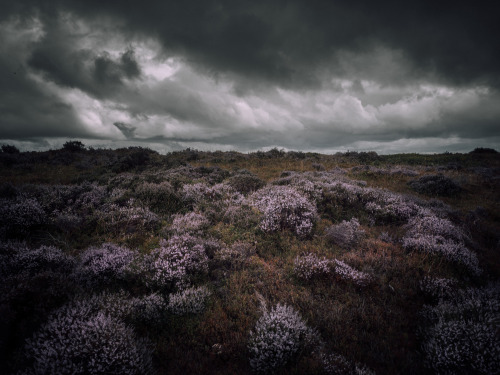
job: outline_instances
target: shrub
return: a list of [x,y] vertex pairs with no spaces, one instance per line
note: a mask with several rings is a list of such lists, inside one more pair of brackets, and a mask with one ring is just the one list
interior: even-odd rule
[[209,224],[210,224],[206,217],[202,214],[194,212],[190,212],[183,215],[175,215],[172,224],[170,228],[173,232],[180,234],[184,233],[201,234],[204,230],[208,228]]
[[440,278],[425,277],[420,283],[420,290],[426,295],[436,300],[451,297],[455,292],[455,288],[457,284],[456,280],[452,279]]
[[330,226],[331,227],[326,228],[325,233],[326,238],[329,242],[339,246],[343,248],[348,248],[355,247],[361,240],[365,235],[365,231],[360,228],[360,224],[356,218],[353,218],[349,221],[343,221],[339,224]]
[[333,263],[335,268],[335,273],[340,276],[340,278],[345,280],[354,282],[357,286],[365,286],[372,281],[372,276],[364,272],[358,271],[353,268],[342,261],[334,259]]
[[126,206],[122,206],[115,204],[108,204],[101,207],[95,214],[99,224],[103,229],[117,233],[127,233],[142,232],[153,229],[158,225],[160,220],[157,215],[152,212],[147,208],[134,206],[134,200],[128,200]]
[[187,234],[173,236],[168,241],[163,239],[160,243],[160,248],[154,249],[149,260],[148,272],[152,282],[157,286],[168,289],[177,287],[181,288],[189,282],[190,275],[208,271],[208,259],[203,241]]
[[428,319],[429,325],[423,332],[424,343],[423,348],[427,366],[433,369],[437,374],[462,373],[489,374],[498,374],[500,367],[500,340],[498,333],[497,317],[500,313],[500,289],[498,283],[480,289],[470,288],[463,290],[458,290],[453,294],[441,299],[436,306],[427,306],[422,314]]
[[264,186],[265,182],[256,176],[251,174],[239,174],[229,178],[227,181],[228,184],[237,191],[245,195],[252,192],[256,191]]
[[26,355],[34,364],[27,374],[89,374],[113,373],[118,374],[148,374],[152,372],[151,349],[146,341],[137,337],[131,328],[118,319],[100,312],[94,312],[92,306],[88,306],[84,301],[67,305],[53,313],[48,322],[39,329],[26,343]]
[[170,312],[176,315],[193,314],[201,313],[205,307],[206,300],[211,294],[207,287],[203,286],[198,287],[194,287],[183,290],[169,296],[169,300],[167,308]]
[[296,190],[287,186],[268,186],[254,193],[250,198],[251,204],[260,210],[264,216],[259,227],[266,232],[271,232],[286,229],[290,229],[300,237],[305,237],[311,234],[317,215],[316,207],[301,194]]
[[12,200],[4,199],[0,199],[0,234],[17,235],[28,234],[29,231],[47,222],[47,217],[39,202],[35,199],[24,196],[19,196]]
[[414,190],[419,193],[432,196],[452,196],[456,195],[461,192],[461,188],[451,179],[440,174],[438,175],[429,175],[423,176],[415,180],[408,182],[408,185]]
[[330,271],[329,264],[331,263],[324,257],[320,258],[316,255],[312,253],[308,253],[297,257],[294,262],[294,272],[298,277],[306,280],[310,280],[315,277],[322,276],[328,274]]
[[465,242],[468,238],[462,230],[446,219],[441,219],[431,214],[416,217],[409,221],[407,227],[409,229],[402,240],[402,244],[405,249],[421,251],[433,254],[438,254],[443,256],[450,261],[459,263],[463,265],[476,275],[481,273],[478,259],[475,253],[474,253],[466,247]]
[[98,284],[102,283],[106,284],[118,280],[123,280],[127,275],[130,266],[134,259],[134,253],[127,248],[110,243],[105,243],[99,247],[90,247],[81,255],[79,267],[77,272],[80,278],[89,284]]
[[140,199],[152,209],[157,212],[162,213],[173,213],[179,211],[182,207],[182,201],[179,195],[175,191],[172,185],[169,182],[165,181],[157,184],[153,183],[144,183],[138,186],[136,190],[136,196]]
[[12,145],[2,145],[1,148],[2,152],[6,154],[19,154],[20,152],[20,151],[16,146]]
[[73,152],[77,152],[86,150],[84,144],[80,141],[68,141],[64,143],[62,149],[66,151]]
[[278,304],[269,311],[266,310],[256,323],[255,327],[250,333],[250,337],[248,347],[250,354],[250,364],[253,370],[260,373],[269,373],[284,365],[292,359],[300,350],[305,349],[312,339],[314,332],[306,324],[299,314],[290,306]]

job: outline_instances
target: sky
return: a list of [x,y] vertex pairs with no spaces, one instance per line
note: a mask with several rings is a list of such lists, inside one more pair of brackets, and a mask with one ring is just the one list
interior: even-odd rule
[[244,152],[274,148],[329,153],[348,150],[399,153],[467,152],[477,147],[500,148],[500,23],[492,2],[418,1],[222,0],[140,0],[50,0],[0,1],[0,144],[12,144],[23,150],[43,150],[60,147],[67,140],[78,140],[94,148],[148,147],[163,153],[187,148]]

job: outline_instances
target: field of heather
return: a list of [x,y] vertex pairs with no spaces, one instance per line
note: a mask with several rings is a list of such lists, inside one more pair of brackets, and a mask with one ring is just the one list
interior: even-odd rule
[[500,154],[490,149],[477,149],[469,153],[377,155],[373,152],[350,152],[331,155],[276,150],[252,153],[183,151],[162,155],[142,147],[113,150],[89,149],[77,141],[69,141],[62,149],[43,152],[20,152],[13,146],[3,145],[0,156],[0,365],[4,374],[340,374],[500,374]]

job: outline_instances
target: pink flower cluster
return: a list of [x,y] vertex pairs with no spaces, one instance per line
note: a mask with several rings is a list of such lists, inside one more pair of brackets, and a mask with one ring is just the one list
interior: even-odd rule
[[326,275],[330,273],[330,261],[324,257],[320,258],[316,255],[312,253],[308,253],[297,257],[294,262],[294,271],[296,275],[300,278],[307,280],[311,280],[312,278],[319,277]]
[[481,273],[477,256],[470,250],[466,247],[466,243],[469,239],[463,231],[448,220],[439,218],[432,214],[428,213],[415,217],[409,221],[407,226],[408,230],[402,241],[404,249],[421,251],[444,256],[448,260],[462,264],[473,273],[477,275]]
[[169,240],[162,240],[160,243],[160,248],[155,249],[151,255],[147,266],[152,282],[158,286],[164,288],[169,288],[176,287],[181,288],[187,285],[191,274],[208,271],[208,259],[203,240],[186,234],[172,236]]
[[134,260],[134,252],[127,248],[110,243],[105,243],[98,247],[91,247],[84,251],[80,258],[80,261],[77,273],[82,280],[89,284],[107,283],[124,279],[129,271],[129,267]]
[[256,323],[255,327],[250,333],[250,338],[248,344],[248,349],[250,353],[250,364],[253,370],[259,373],[270,373],[284,365],[311,341],[314,334],[313,330],[309,328],[299,314],[290,306],[278,304],[270,310],[266,310]]
[[358,271],[353,268],[345,263],[345,262],[334,259],[334,265],[335,273],[341,277],[342,279],[354,282],[357,286],[365,286],[372,281],[372,276],[369,274],[364,272]]
[[208,288],[204,286],[198,287],[191,287],[170,295],[168,304],[167,309],[172,313],[176,315],[195,314],[200,313],[204,310],[207,298],[211,295],[211,293]]
[[32,367],[26,370],[25,374],[45,374],[49,375],[115,373],[135,375],[146,374],[152,372],[152,352],[148,342],[138,337],[131,328],[117,318],[98,311],[84,301],[77,301],[61,308],[52,314],[47,322],[26,342],[25,353],[29,361],[33,363]]
[[263,231],[270,232],[286,229],[290,229],[300,237],[305,237],[311,234],[317,215],[316,207],[303,195],[293,188],[288,186],[268,186],[254,193],[250,198],[250,203],[261,211],[264,216],[260,226]]

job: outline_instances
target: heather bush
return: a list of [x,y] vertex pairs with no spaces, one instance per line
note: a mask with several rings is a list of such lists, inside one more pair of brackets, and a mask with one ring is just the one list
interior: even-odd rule
[[204,310],[207,299],[211,294],[208,288],[204,286],[198,287],[191,287],[170,295],[167,310],[176,315],[195,314],[200,313]]
[[440,255],[453,262],[460,263],[476,275],[481,273],[478,259],[475,253],[467,248],[465,242],[468,241],[468,236],[458,227],[453,224],[448,220],[439,218],[431,214],[416,217],[409,221],[407,226],[408,230],[402,240],[403,247],[408,250],[415,250]]
[[152,373],[152,367],[151,350],[149,344],[143,339],[138,338],[131,328],[118,319],[100,311],[95,312],[94,307],[84,301],[72,303],[63,307],[52,314],[47,323],[40,328],[26,343],[25,352],[27,359],[33,363],[27,374],[52,374],[56,375],[71,374],[102,374],[106,373],[123,374],[147,374]]
[[256,191],[264,186],[265,182],[256,176],[252,174],[238,174],[231,177],[227,180],[228,185],[230,186],[240,193],[245,195],[250,193]]
[[252,194],[249,202],[263,213],[263,218],[260,225],[261,229],[266,232],[271,232],[286,229],[290,229],[300,237],[305,237],[311,234],[317,215],[316,207],[305,197],[296,190],[287,186],[268,186]]
[[108,204],[101,207],[95,214],[97,220],[100,227],[108,231],[111,231],[115,233],[127,233],[142,232],[154,229],[159,223],[159,219],[157,215],[152,212],[147,208],[135,206],[135,202],[132,199],[128,201],[126,206],[122,206],[115,204]]
[[500,374],[500,337],[498,333],[498,317],[500,313],[500,289],[498,284],[493,284],[482,288],[471,288],[460,290],[439,300],[438,304],[434,306],[428,306],[423,310],[423,315],[428,321],[428,326],[423,332],[423,349],[426,359],[426,365],[439,374],[463,373],[486,374]]
[[365,286],[372,281],[372,276],[364,272],[358,271],[353,268],[345,263],[345,262],[334,259],[333,262],[335,272],[341,279],[352,282],[359,286]]
[[408,182],[408,185],[414,190],[419,193],[432,196],[452,196],[456,195],[461,192],[461,188],[452,179],[448,178],[443,175],[439,174],[440,175],[426,175],[419,178],[415,180]]
[[98,247],[91,247],[84,251],[80,257],[80,261],[77,273],[79,278],[88,284],[109,284],[126,278],[130,269],[130,266],[134,260],[134,252],[125,247],[120,246],[110,243],[105,243]]
[[31,230],[36,228],[47,222],[47,217],[39,202],[35,199],[26,197],[21,195],[12,200],[8,199],[0,199],[0,235],[5,235],[9,236],[16,235],[27,235]]
[[330,273],[329,261],[324,257],[320,258],[316,255],[312,253],[306,253],[308,254],[303,254],[297,257],[294,262],[294,272],[298,277],[306,280],[310,280],[313,278],[322,276],[326,275]]
[[76,263],[74,259],[57,248],[52,246],[41,246],[37,248],[30,248],[25,243],[13,242],[0,243],[0,275],[4,277],[10,275],[20,273],[32,275],[40,272],[51,271],[69,274],[73,271]]
[[365,208],[368,212],[372,214],[375,220],[380,223],[387,224],[395,223],[396,224],[405,223],[420,212],[421,208],[418,204],[413,201],[408,197],[386,191],[374,191],[375,199],[366,203]]
[[208,259],[203,241],[200,239],[187,234],[183,234],[174,236],[168,240],[161,240],[160,247],[154,250],[148,260],[147,272],[152,283],[162,288],[172,289],[176,287],[181,288],[189,283],[191,275],[202,272],[208,272]]
[[339,224],[330,226],[331,227],[326,228],[325,233],[326,239],[331,243],[339,246],[346,249],[354,247],[363,239],[365,235],[365,231],[360,228],[360,224],[356,218],[353,218],[349,221],[343,221]]
[[270,310],[266,310],[256,323],[250,334],[248,345],[248,349],[250,353],[250,365],[255,372],[262,373],[270,373],[287,363],[302,350],[307,349],[308,345],[312,342],[314,335],[314,331],[307,326],[305,322],[297,312],[290,306],[278,304]]
[[447,298],[451,297],[455,292],[455,288],[457,287],[457,281],[453,279],[425,277],[420,283],[420,290],[426,295],[436,300]]
[[147,205],[154,211],[162,214],[178,212],[182,207],[182,201],[179,195],[168,181],[164,181],[160,183],[148,183],[146,182],[138,186],[135,191],[137,197]]
[[207,218],[203,214],[194,212],[190,212],[183,215],[174,215],[172,224],[169,229],[174,232],[179,234],[186,233],[197,234],[201,234],[208,228],[210,223]]

